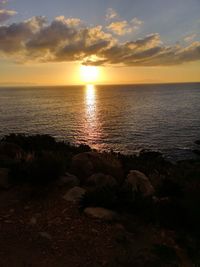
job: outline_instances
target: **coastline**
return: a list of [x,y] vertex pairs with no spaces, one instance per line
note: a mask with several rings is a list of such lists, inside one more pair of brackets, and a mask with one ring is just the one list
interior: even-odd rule
[[[28,264],[29,253],[33,253],[38,259],[37,264],[33,259],[33,266],[46,266],[45,260],[49,261],[48,266],[75,266],[109,266],[130,266],[137,263],[137,266],[160,266],[161,262],[165,266],[192,266],[192,264],[199,264],[199,226],[200,218],[199,213],[200,159],[186,160],[173,163],[168,161],[158,152],[143,151],[137,156],[94,151],[87,145],[73,146],[68,143],[58,142],[49,135],[38,135],[32,136],[11,134],[3,138],[0,142],[0,183],[1,187],[0,196],[1,203],[0,216],[1,233],[0,244],[4,254],[7,249],[7,255],[0,260],[2,267],[7,260],[7,266],[13,266],[9,257],[13,257],[14,250],[21,254],[21,259]],[[21,246],[30,246],[29,252],[23,252],[15,244],[17,238],[21,238],[22,242]],[[87,255],[87,248],[83,248],[84,244],[88,244],[91,255]],[[78,256],[76,249],[82,247],[82,253]],[[66,251],[65,246],[72,246],[72,250]],[[14,241],[12,250],[9,243]],[[26,240],[27,235],[31,236],[30,240]],[[40,250],[35,250],[36,243]],[[44,257],[40,256],[44,250]],[[49,256],[54,252],[54,257]],[[105,248],[101,248],[105,242]],[[59,262],[55,265],[55,260]]]

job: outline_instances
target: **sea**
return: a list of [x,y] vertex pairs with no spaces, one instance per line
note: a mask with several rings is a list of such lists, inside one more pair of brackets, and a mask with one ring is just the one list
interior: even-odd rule
[[0,87],[0,137],[10,133],[41,134],[49,134],[53,136],[58,140],[62,140],[75,144],[86,144],[101,151],[111,151],[120,152],[126,154],[134,154],[139,152],[144,149],[152,151],[160,151],[165,157],[176,160],[192,158],[196,156],[192,151],[198,147],[194,142],[200,138],[200,83],[187,83],[183,84],[154,84],[120,85],[94,85],[90,84],[82,86],[45,86]]

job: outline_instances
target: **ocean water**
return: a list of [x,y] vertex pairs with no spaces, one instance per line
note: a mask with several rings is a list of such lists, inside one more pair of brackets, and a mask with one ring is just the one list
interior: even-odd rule
[[128,154],[137,152],[143,149],[161,151],[165,156],[180,159],[194,156],[191,151],[195,146],[194,141],[200,138],[200,83],[195,83],[191,84],[124,85],[112,86],[95,86],[91,85],[83,86],[49,87],[36,87],[0,88],[0,137],[11,132],[19,133],[42,134],[50,134],[60,140],[68,141],[75,144],[84,143],[89,145],[94,148],[101,150],[112,150]]

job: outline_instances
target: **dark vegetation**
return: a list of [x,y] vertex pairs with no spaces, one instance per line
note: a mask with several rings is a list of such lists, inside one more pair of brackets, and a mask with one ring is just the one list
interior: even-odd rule
[[[121,213],[128,213],[140,215],[144,220],[168,229],[174,229],[177,233],[177,241],[186,248],[196,264],[200,264],[200,169],[200,159],[188,160],[172,163],[168,161],[158,152],[151,152],[143,150],[139,156],[129,156],[111,152],[106,154],[113,157],[121,162],[125,178],[130,170],[139,170],[148,176],[155,189],[155,194],[153,198],[143,198],[140,193],[133,194],[131,190],[128,186],[124,185],[123,180],[113,187],[102,187],[87,191],[80,203],[80,211],[89,206],[99,206],[115,210]],[[57,142],[53,137],[46,135],[40,135],[28,136],[21,134],[10,134],[1,139],[0,144],[0,168],[8,168],[10,171],[10,179],[12,184],[22,184],[26,183],[32,185],[46,186],[48,184],[53,182],[67,171],[71,173],[71,163],[74,156],[80,153],[91,151],[90,147],[86,145],[74,146],[64,142]],[[160,254],[164,258],[174,257],[173,252],[164,247],[155,247],[156,252]],[[80,170],[76,170],[77,175]],[[196,144],[200,144],[198,140]]]
[[0,142],[0,167],[9,168],[10,170],[10,176],[13,183],[28,183],[41,185],[42,184],[46,184],[55,180],[67,170],[70,166],[71,159],[75,154],[83,152],[90,151],[90,147],[86,145],[73,146],[68,143],[61,142],[57,142],[54,138],[48,135],[39,135],[27,136],[23,134],[11,134],[2,138]]

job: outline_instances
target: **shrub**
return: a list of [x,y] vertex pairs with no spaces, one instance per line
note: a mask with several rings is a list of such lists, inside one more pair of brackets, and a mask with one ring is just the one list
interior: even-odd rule
[[23,134],[11,134],[4,136],[2,140],[1,141],[15,144],[19,146],[26,151],[31,151],[49,150],[53,149],[56,145],[56,141],[55,140],[52,136],[46,135],[30,135],[30,136]]
[[21,182],[25,182],[33,184],[45,184],[50,182],[54,180],[60,176],[65,170],[65,164],[66,166],[65,159],[59,153],[47,152],[41,152],[33,161],[29,162],[22,162],[14,165],[11,169],[11,174],[12,178],[15,183]]
[[173,164],[163,158],[162,154],[159,152],[157,152],[142,150],[139,155],[140,156],[134,155],[125,155],[119,154],[119,158],[121,161],[126,174],[128,174],[129,171],[134,169],[142,172],[149,176],[155,173],[161,174],[166,176],[169,172],[170,174],[172,167],[173,169]]
[[178,259],[176,253],[174,249],[168,246],[160,244],[155,244],[152,250],[160,259],[160,262],[167,264],[170,264],[170,266],[179,266],[178,261]]
[[0,141],[1,142],[6,142],[15,144],[19,146],[24,150],[27,152],[28,151],[41,151],[45,150],[52,151],[65,151],[72,152],[73,154],[90,151],[91,149],[88,145],[82,144],[78,146],[74,146],[67,142],[60,141],[56,141],[55,138],[49,135],[45,134],[39,135],[41,134],[32,135],[20,134],[16,134],[12,133],[3,137]]

